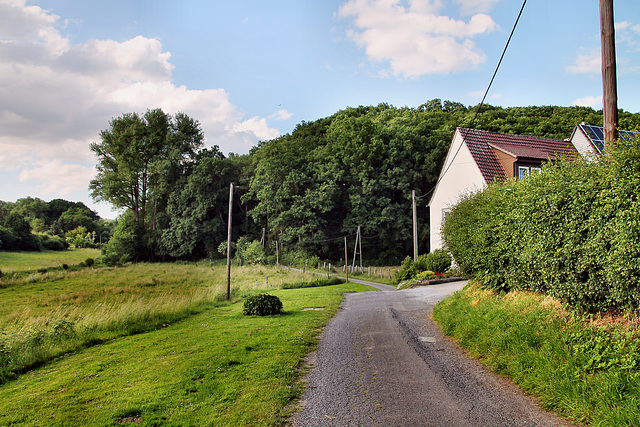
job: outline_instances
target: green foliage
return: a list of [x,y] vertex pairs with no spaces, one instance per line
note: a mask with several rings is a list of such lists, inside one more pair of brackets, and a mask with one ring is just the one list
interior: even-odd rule
[[240,265],[249,264],[249,265],[256,264],[265,264],[267,260],[264,248],[259,241],[255,240],[251,242],[247,241],[244,237],[241,237],[236,244],[236,259],[239,261]]
[[419,271],[429,271],[443,273],[447,271],[451,266],[452,262],[452,258],[446,249],[437,249],[430,253],[418,256],[416,263],[416,269]]
[[281,300],[277,296],[264,293],[248,296],[243,303],[243,315],[254,315],[261,316],[281,314],[283,307]]
[[87,258],[84,262],[87,267],[91,267],[95,262],[96,261],[92,258]]
[[139,223],[136,222],[132,214],[128,214],[123,216],[116,227],[114,234],[107,244],[103,246],[104,261],[106,265],[115,266],[122,265],[127,262],[137,260],[146,259],[145,246],[143,240],[143,236],[144,232]]
[[398,284],[403,281],[411,279],[418,274],[418,271],[415,263],[411,257],[407,256],[402,262],[400,268],[396,273],[394,277],[396,284]]
[[506,295],[481,289],[473,284],[434,307],[433,316],[446,334],[452,337],[471,354],[500,374],[505,375],[538,400],[544,407],[585,425],[636,425],[638,418],[639,383],[640,337],[636,327],[623,321],[594,322],[587,318],[574,316],[560,309],[560,304],[546,296],[527,292],[516,292]]
[[67,249],[69,247],[69,243],[64,239],[59,236],[53,236],[46,234],[40,234],[39,236],[42,248],[47,250],[60,251]]
[[523,180],[492,185],[485,191],[464,197],[447,217],[443,226],[443,239],[464,273],[479,280],[488,288],[505,291],[517,289],[545,292],[560,299],[576,309],[592,312],[615,310],[639,311],[640,305],[640,226],[636,216],[640,206],[637,189],[640,185],[640,143],[635,141],[615,150],[607,161],[587,161],[582,159],[545,166],[542,173]]
[[190,167],[196,155],[196,150],[202,146],[204,137],[198,122],[181,113],[171,116],[158,109],[149,110],[142,116],[135,113],[123,115],[111,121],[109,129],[101,131],[101,142],[91,144],[90,148],[98,158],[97,175],[90,183],[91,196],[97,201],[107,201],[117,208],[126,208],[130,210],[137,227],[137,236],[144,249],[137,252],[137,257],[144,256],[146,260],[156,254],[159,235],[158,231],[167,227],[169,222],[166,216],[167,203],[171,194],[181,182],[181,177]]
[[310,255],[307,251],[300,249],[286,251],[280,255],[280,262],[284,265],[300,268],[309,268],[317,265],[319,261],[319,257],[314,255]]

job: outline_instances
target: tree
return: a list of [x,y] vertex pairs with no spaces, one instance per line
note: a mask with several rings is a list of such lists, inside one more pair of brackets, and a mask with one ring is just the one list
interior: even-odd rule
[[90,209],[86,207],[85,208],[74,206],[62,213],[58,219],[58,223],[64,232],[68,232],[81,226],[90,231],[95,231],[97,226],[92,217],[92,213]]
[[220,242],[226,239],[229,184],[238,174],[232,161],[225,159],[216,146],[198,154],[198,159],[191,173],[181,181],[181,185],[171,195],[168,202],[167,211],[170,218],[169,226],[163,230],[160,245],[162,252],[173,257],[186,258],[213,256]]
[[91,196],[97,201],[108,201],[117,208],[129,208],[133,213],[136,221],[144,228],[147,212],[147,204],[158,188],[162,172],[167,169],[160,166],[162,161],[168,159],[175,165],[194,156],[197,149],[201,147],[203,138],[198,122],[183,114],[176,114],[173,118],[159,109],[150,110],[142,117],[135,113],[126,114],[111,121],[110,128],[101,132],[101,142],[91,144],[90,148],[98,158],[98,174],[90,183]]
[[98,174],[90,183],[91,196],[97,201],[107,201],[117,208],[127,208],[132,212],[136,233],[142,233],[143,244],[147,246],[146,252],[153,257],[157,249],[157,241],[162,229],[168,227],[169,221],[165,214],[167,201],[181,178],[192,166],[197,150],[202,146],[204,137],[197,121],[182,113],[171,116],[158,109],[147,111],[143,117],[133,112],[111,120],[110,128],[101,132],[101,141],[90,146],[98,159]]

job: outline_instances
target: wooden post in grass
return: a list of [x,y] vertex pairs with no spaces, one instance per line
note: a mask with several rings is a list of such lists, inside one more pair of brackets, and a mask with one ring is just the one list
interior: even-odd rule
[[231,292],[230,293],[231,275],[231,248],[232,226],[232,214],[233,192],[233,183],[230,183],[229,203],[228,216],[228,228],[227,251],[227,282],[226,301],[230,300]]

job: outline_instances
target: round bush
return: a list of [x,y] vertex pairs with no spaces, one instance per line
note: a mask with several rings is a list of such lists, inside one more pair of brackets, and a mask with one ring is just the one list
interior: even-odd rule
[[244,302],[243,315],[255,315],[260,316],[280,314],[283,307],[282,303],[278,297],[270,294],[259,294],[248,297]]
[[85,261],[85,263],[87,267],[91,267],[94,263],[96,261],[92,258],[87,258]]

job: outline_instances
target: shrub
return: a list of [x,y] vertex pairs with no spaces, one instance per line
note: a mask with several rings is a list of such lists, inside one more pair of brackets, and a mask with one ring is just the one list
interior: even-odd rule
[[278,297],[270,294],[258,294],[249,297],[244,301],[243,312],[244,315],[255,315],[260,316],[281,314],[283,307],[282,303]]
[[63,263],[61,267],[64,269],[62,270],[68,270],[69,266],[68,264],[64,263]]
[[264,264],[267,258],[263,247],[260,242],[256,240],[249,242],[242,236],[237,243],[236,257],[239,261],[241,265],[248,264]]
[[87,267],[91,267],[95,262],[96,261],[92,258],[87,258],[84,262]]
[[451,267],[452,261],[451,255],[444,249],[437,249],[432,252],[425,255],[424,262],[424,268],[419,269],[422,271],[426,270],[440,273],[444,273]]
[[578,159],[570,162],[564,161],[545,165],[541,174],[532,175],[522,180],[493,184],[483,192],[464,196],[447,217],[443,226],[443,240],[465,275],[478,280],[484,287],[500,291],[523,290],[543,292],[560,299],[574,309],[590,312],[625,310],[640,312],[640,238],[640,225],[637,213],[640,209],[640,200],[637,190],[640,186],[640,141],[636,140],[614,150],[606,161]]
[[414,277],[418,272],[416,265],[411,257],[407,256],[403,261],[400,268],[396,273],[394,277],[396,285],[405,280],[408,280]]
[[39,235],[41,246],[45,249],[56,251],[61,251],[66,249],[69,247],[69,243],[65,240],[59,236],[53,236],[46,234]]

